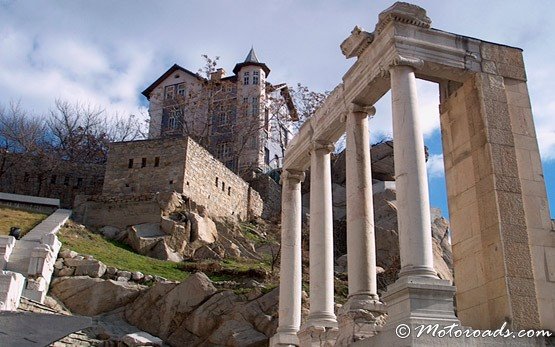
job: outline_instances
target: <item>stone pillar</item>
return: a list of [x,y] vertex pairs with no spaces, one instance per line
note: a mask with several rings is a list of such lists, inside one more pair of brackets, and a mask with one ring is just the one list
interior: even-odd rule
[[337,322],[334,310],[334,289],[333,228],[332,205],[331,172],[330,154],[333,150],[333,143],[315,141],[311,150],[310,185],[310,295],[310,312],[307,320],[299,336],[302,346],[311,346],[317,341],[334,340],[335,336],[330,331],[337,332]]
[[424,145],[418,112],[418,108],[414,68],[400,58],[391,68],[391,88],[394,147],[394,156],[398,217],[399,239],[401,266],[400,276],[415,275],[437,278],[433,265],[432,242],[429,197]]
[[376,259],[374,225],[370,146],[368,127],[368,115],[375,115],[375,107],[363,107],[355,105],[346,119],[346,184],[347,206],[347,243],[349,295],[347,303],[342,307],[339,318],[339,336],[337,341],[338,345],[347,345],[358,340],[375,335],[379,326],[384,324],[385,305],[379,302],[377,292]]
[[329,143],[314,143],[311,153],[310,202],[310,312],[308,320],[311,325],[328,327],[336,325],[336,318],[334,312],[334,293],[333,270],[334,263],[333,254],[333,228],[332,205],[331,170],[330,154],[333,149],[333,145]]
[[[433,267],[433,260],[428,190],[423,137],[421,132],[417,110],[416,82],[414,68],[420,65],[420,61],[398,57],[390,68],[392,104],[395,166],[401,269],[398,280],[389,286],[383,298],[388,307],[388,315],[386,327],[373,339],[377,346],[386,345],[397,345],[399,338],[394,330],[401,324],[405,324],[414,332],[415,328],[423,324],[439,324],[439,326],[447,326],[454,323],[460,324],[454,313],[453,300],[455,289],[448,280],[439,279]],[[422,344],[417,335],[413,333],[401,342],[406,346]],[[438,341],[429,344],[442,344]]]
[[276,334],[271,339],[270,346],[299,346],[299,341],[297,334],[301,324],[302,273],[301,250],[302,203],[301,194],[301,183],[305,177],[304,172],[289,170],[284,170],[281,176],[282,190],[281,262],[280,273],[279,312],[279,323]]

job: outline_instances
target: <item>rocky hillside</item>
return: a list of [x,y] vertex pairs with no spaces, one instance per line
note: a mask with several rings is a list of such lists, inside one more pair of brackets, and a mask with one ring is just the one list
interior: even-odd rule
[[[160,338],[170,346],[265,346],[277,327],[279,268],[279,222],[267,220],[243,221],[210,218],[202,206],[196,206],[178,193],[160,198],[160,222],[139,224],[121,228],[108,225],[89,231],[85,226],[73,225],[72,233],[65,233],[67,247],[80,248],[81,254],[67,250],[60,253],[50,293],[66,306],[72,313],[96,317],[94,327],[82,333],[95,340],[120,342],[130,330],[115,327],[125,326],[152,339]],[[396,280],[400,265],[399,256],[396,195],[394,181],[389,181],[393,176],[392,143],[386,142],[372,150],[373,176],[386,181],[374,179],[374,207],[379,291],[383,292],[387,286]],[[339,154],[332,164],[336,301],[338,309],[347,298],[346,202],[344,156]],[[448,233],[449,225],[438,210],[432,209],[432,230],[435,267],[440,277],[452,281],[452,256]],[[303,272],[304,288],[308,288],[308,237],[310,216],[309,184],[303,184]],[[303,317],[307,312],[309,295],[304,293]],[[90,242],[98,244],[106,242],[105,246],[89,247]],[[134,255],[127,248],[140,255]]]

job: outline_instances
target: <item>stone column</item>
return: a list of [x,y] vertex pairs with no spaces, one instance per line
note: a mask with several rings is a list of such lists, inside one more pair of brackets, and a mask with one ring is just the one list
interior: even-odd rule
[[420,125],[420,117],[418,113],[416,82],[413,65],[421,62],[411,61],[399,57],[390,68],[391,80],[392,111],[393,125],[395,175],[396,183],[401,269],[399,276],[416,275],[437,278],[433,265],[429,196],[423,137]]
[[327,327],[336,326],[336,317],[334,313],[334,290],[333,271],[334,267],[333,250],[333,228],[330,154],[333,150],[333,143],[315,142],[311,151],[310,184],[310,309],[308,320],[310,325]]
[[365,107],[355,105],[346,119],[346,184],[347,206],[347,238],[348,278],[349,294],[347,303],[342,307],[339,318],[339,336],[337,341],[339,345],[347,345],[361,339],[375,335],[379,326],[384,324],[385,307],[379,300],[377,293],[376,262],[371,168],[370,145],[368,127],[368,115],[375,115],[375,108],[371,106]]
[[280,273],[279,312],[279,323],[276,334],[271,338],[270,346],[299,346],[299,341],[297,335],[301,321],[302,274],[301,253],[301,221],[302,213],[301,190],[301,183],[305,177],[304,171],[284,170],[281,176],[282,190],[281,262]]

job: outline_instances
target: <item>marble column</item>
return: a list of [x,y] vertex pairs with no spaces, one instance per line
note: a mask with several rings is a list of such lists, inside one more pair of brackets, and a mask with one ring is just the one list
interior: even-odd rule
[[354,105],[346,118],[346,185],[347,207],[347,236],[348,280],[349,292],[348,299],[341,309],[339,315],[339,332],[336,345],[347,346],[359,340],[376,335],[379,329],[385,322],[386,309],[384,304],[380,302],[377,293],[376,260],[371,169],[370,146],[368,123],[368,116],[375,115],[375,109],[371,106],[365,107]]
[[349,300],[358,299],[366,300],[371,299],[378,299],[376,277],[376,257],[374,227],[373,203],[370,152],[370,145],[368,129],[368,114],[374,115],[376,110],[372,107],[364,108],[356,105],[346,119],[346,185],[347,207],[347,244]]
[[390,67],[394,148],[395,177],[396,181],[399,237],[401,265],[400,277],[413,275],[437,278],[433,265],[429,196],[424,145],[417,100],[416,81],[413,64],[418,62],[406,61],[399,59]]
[[304,172],[289,170],[283,170],[281,177],[282,189],[281,263],[280,270],[279,315],[279,323],[276,334],[271,338],[270,346],[299,346],[299,341],[297,334],[300,327],[301,319],[302,275],[301,252],[302,201],[301,194],[301,184],[304,180],[305,176]]
[[330,154],[333,150],[333,144],[324,142],[315,142],[311,151],[310,184],[310,237],[310,311],[306,325],[316,327],[338,327],[334,310],[334,276],[333,239],[332,197],[331,180],[331,169]]

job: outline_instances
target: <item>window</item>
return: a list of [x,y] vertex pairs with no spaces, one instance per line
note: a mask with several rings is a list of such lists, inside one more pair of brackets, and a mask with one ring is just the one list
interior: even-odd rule
[[252,100],[252,115],[254,116],[258,116],[259,114],[259,97],[253,97]]
[[146,167],[147,163],[147,158],[142,158],[141,165],[142,168]]
[[169,117],[168,122],[168,127],[171,129],[175,129],[176,125],[176,119],[174,115],[173,115]]
[[225,191],[225,184],[223,181],[221,187],[222,187],[222,191]]
[[254,85],[258,85],[259,83],[259,73],[258,71],[254,71],[253,74],[253,83]]
[[31,175],[27,172],[25,172],[24,175],[24,182],[29,182],[30,176]]
[[222,126],[223,125],[227,125],[229,123],[229,119],[227,114],[223,113],[225,114],[220,114],[218,117],[218,125]]
[[243,84],[245,85],[249,85],[249,72],[245,72],[243,76]]
[[83,184],[83,178],[79,177],[78,179],[77,177],[77,181],[75,187],[76,188],[81,188]]
[[65,176],[64,180],[64,184],[65,186],[69,186],[70,181],[70,177],[69,176]]
[[159,157],[155,157],[154,167],[159,167],[160,159]]
[[230,197],[231,193],[231,189],[232,188],[228,187],[228,194]]
[[265,154],[264,156],[265,164],[269,165],[270,157],[270,152],[268,148],[264,148],[264,154]]
[[248,115],[248,111],[249,107],[248,102],[248,97],[244,97],[243,99],[243,103],[242,107],[244,108],[244,114],[245,116]]
[[216,150],[217,157],[222,160],[228,158],[231,153],[231,146],[228,144],[230,143],[219,143]]
[[177,94],[182,97],[186,96],[185,83],[179,83],[177,87]]
[[215,182],[215,186],[218,187],[219,185],[219,181],[218,177],[216,177]]
[[128,164],[128,168],[133,168],[133,163],[134,165],[133,159],[129,159]]
[[172,86],[166,86],[165,89],[165,99],[172,99],[174,98],[175,90],[175,85],[170,85]]
[[51,184],[56,184],[57,178],[57,176],[56,175],[52,175],[50,181]]

